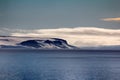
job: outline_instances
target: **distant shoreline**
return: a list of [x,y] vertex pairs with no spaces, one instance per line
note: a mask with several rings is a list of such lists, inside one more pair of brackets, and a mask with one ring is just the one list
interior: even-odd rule
[[115,50],[103,49],[99,50],[101,49],[27,49],[19,48],[21,49],[16,48],[18,49],[12,48],[2,48],[1,47],[0,52],[3,51],[75,51],[86,52],[90,52],[88,51],[93,52],[120,52],[120,50]]

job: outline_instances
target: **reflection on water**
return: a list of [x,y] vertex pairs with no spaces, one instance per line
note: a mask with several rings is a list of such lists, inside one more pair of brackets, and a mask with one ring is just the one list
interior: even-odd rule
[[33,51],[26,51],[28,52],[23,51],[17,52],[18,51],[9,52],[3,51],[1,52],[0,53],[0,80],[120,80],[120,56],[119,52],[93,52],[69,51],[37,51],[39,52]]

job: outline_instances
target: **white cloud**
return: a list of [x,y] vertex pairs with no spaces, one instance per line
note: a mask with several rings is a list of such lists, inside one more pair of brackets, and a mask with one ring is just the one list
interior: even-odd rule
[[62,38],[68,41],[69,44],[77,46],[99,46],[108,45],[106,46],[113,45],[120,45],[120,30],[107,29],[101,28],[89,27],[85,28],[87,27],[78,27],[74,28],[66,28],[50,29],[45,29],[29,30],[13,30],[11,33],[12,36],[25,36],[29,37],[27,36],[32,37],[48,37],[52,38],[50,37]]
[[120,21],[120,17],[115,17],[117,18],[104,18],[101,20],[106,21]]

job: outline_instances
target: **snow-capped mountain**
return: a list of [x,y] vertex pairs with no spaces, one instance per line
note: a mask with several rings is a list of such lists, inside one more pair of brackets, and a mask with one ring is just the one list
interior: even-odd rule
[[57,38],[39,38],[25,37],[15,37],[5,36],[1,36],[0,39],[0,48],[30,48],[45,49],[74,49],[75,47],[68,44],[66,40],[61,39]]

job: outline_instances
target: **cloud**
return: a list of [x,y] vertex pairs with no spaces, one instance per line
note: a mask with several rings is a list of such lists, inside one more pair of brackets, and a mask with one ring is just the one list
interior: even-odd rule
[[18,33],[16,32],[24,33],[29,32],[27,30],[17,29],[13,29],[5,28],[1,28],[0,31],[0,35],[8,35],[12,33]]
[[101,20],[106,21],[120,21],[120,17],[115,17],[117,18],[104,18]]
[[106,46],[113,45],[120,45],[120,30],[106,29],[102,28],[90,27],[78,27],[74,28],[66,28],[50,29],[44,29],[28,30],[12,30],[12,32],[9,28],[8,31],[10,30],[11,36],[17,36],[32,37],[39,37],[43,38],[44,37],[51,38],[55,37],[58,38],[62,38],[68,41],[69,44],[80,47],[91,46],[101,46],[108,45]]
[[120,30],[105,29],[101,28],[96,28],[94,27],[90,28],[79,27],[75,28],[67,28],[51,29],[47,29],[31,30],[26,30],[24,34],[22,30],[19,30],[20,32],[13,33],[10,35],[15,36],[28,36],[32,37],[30,36],[35,37],[56,37],[66,39],[71,45],[80,46],[93,46],[108,45],[120,45]]

